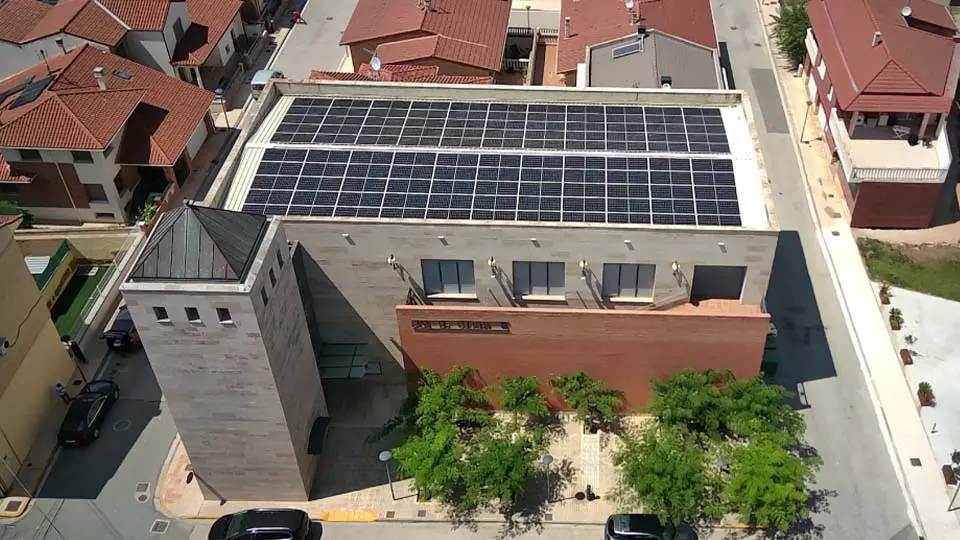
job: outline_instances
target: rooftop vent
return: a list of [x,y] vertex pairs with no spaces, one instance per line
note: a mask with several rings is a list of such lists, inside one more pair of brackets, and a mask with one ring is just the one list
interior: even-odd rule
[[875,47],[880,44],[882,40],[882,36],[880,32],[879,31],[875,32],[874,32],[872,40],[872,46]]
[[664,89],[668,89],[672,88],[672,76],[666,75],[662,75],[660,78],[660,86]]
[[432,0],[422,0],[421,7],[423,11],[432,11]]
[[100,90],[107,90],[107,84],[106,77],[103,67],[95,67],[93,70],[93,75],[97,83]]

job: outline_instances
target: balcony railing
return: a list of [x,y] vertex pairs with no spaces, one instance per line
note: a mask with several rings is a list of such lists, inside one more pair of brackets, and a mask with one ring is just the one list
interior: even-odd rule
[[507,71],[518,71],[524,73],[528,71],[530,62],[529,59],[512,59],[504,58],[502,65],[502,70]]
[[812,29],[808,28],[805,39],[806,49],[811,62],[815,61],[819,52],[819,48],[815,38],[813,37]]

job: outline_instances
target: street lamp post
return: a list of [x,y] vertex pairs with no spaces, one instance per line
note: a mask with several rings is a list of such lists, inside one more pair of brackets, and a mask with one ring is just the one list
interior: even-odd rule
[[392,500],[397,500],[395,495],[394,488],[392,484],[392,479],[390,471],[389,463],[392,458],[392,452],[388,450],[384,450],[379,453],[378,458],[385,466],[386,474],[388,482],[390,489]]
[[803,143],[804,139],[805,128],[807,124],[807,121],[810,115],[810,109],[813,101],[807,100],[807,107],[805,111],[805,115],[804,120],[801,131],[800,138],[800,142]]
[[225,124],[227,129],[231,129],[229,122],[225,101],[224,92],[224,88],[216,88],[214,92],[220,102],[224,117]]
[[541,462],[544,466],[546,471],[546,495],[548,502],[550,499],[550,483],[551,465],[554,460],[553,456],[546,454],[541,458]]

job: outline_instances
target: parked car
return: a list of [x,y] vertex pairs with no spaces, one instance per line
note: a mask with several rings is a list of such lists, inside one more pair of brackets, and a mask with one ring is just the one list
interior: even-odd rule
[[615,514],[608,518],[605,530],[605,540],[698,540],[698,536],[692,528],[686,525],[674,526],[662,524],[657,516],[653,514]]
[[71,399],[69,407],[58,434],[58,442],[65,446],[80,446],[88,444],[99,437],[100,428],[105,418],[115,402],[119,399],[119,388],[114,382],[106,380],[96,380],[85,385],[77,396]]
[[220,517],[214,522],[208,535],[208,540],[304,540],[308,539],[315,540],[321,538],[321,524],[311,522],[306,512],[298,509],[250,509]]
[[132,318],[127,307],[122,305],[119,309],[111,327],[102,334],[101,338],[106,340],[108,348],[115,351],[128,352],[136,349],[141,346],[138,334]]

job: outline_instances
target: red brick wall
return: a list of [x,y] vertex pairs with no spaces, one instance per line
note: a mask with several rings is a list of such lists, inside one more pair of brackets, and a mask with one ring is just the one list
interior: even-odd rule
[[855,196],[850,226],[860,228],[889,228],[902,229],[925,228],[930,226],[932,215],[939,200],[943,184],[935,183],[898,183],[862,182]]
[[[407,371],[413,373],[425,367],[444,373],[455,366],[476,367],[482,384],[495,384],[499,375],[534,375],[546,380],[553,376],[581,370],[624,391],[629,409],[642,409],[650,397],[651,379],[662,379],[683,368],[698,370],[728,368],[739,378],[758,374],[770,317],[763,313],[738,315],[642,311],[417,306],[397,306],[400,339]],[[509,322],[510,332],[501,334],[420,332],[413,330],[412,320]]]

